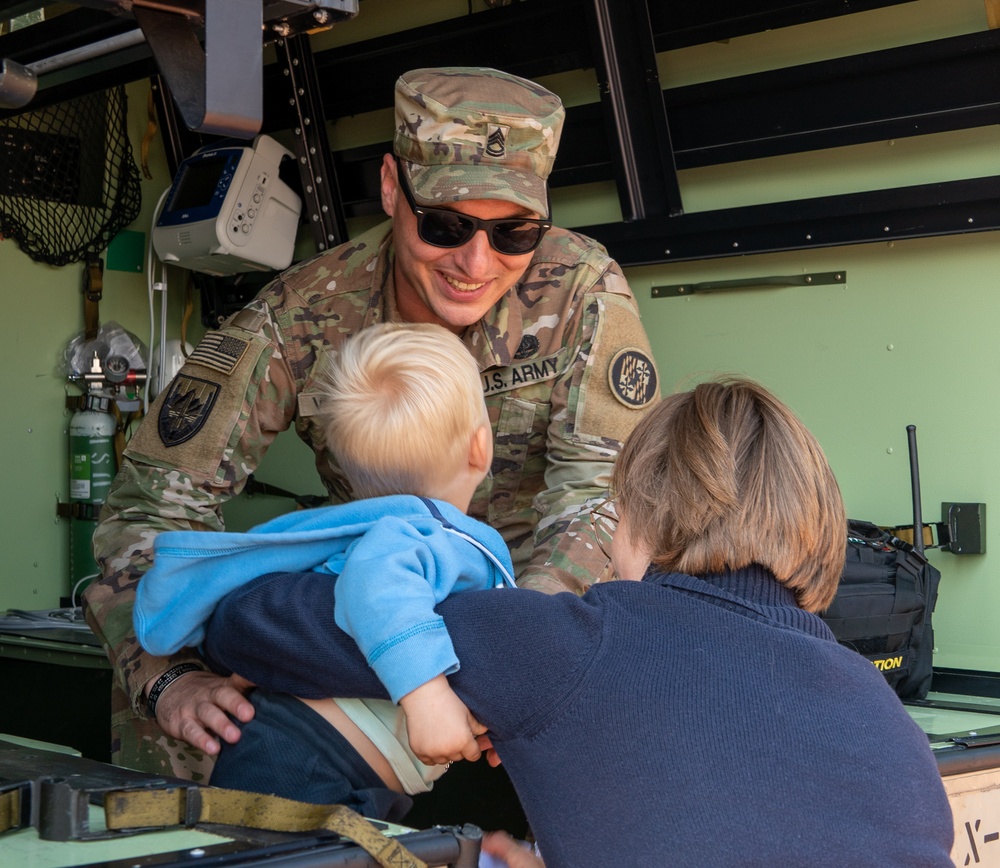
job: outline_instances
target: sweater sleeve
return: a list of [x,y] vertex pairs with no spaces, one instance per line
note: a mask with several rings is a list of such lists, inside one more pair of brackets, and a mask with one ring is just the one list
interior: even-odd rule
[[[599,607],[582,598],[567,593],[550,595],[529,591],[487,590],[453,595],[437,606],[462,661],[462,668],[448,680],[475,716],[500,738],[511,738],[526,725],[541,726],[550,710],[560,707],[591,665],[600,665],[598,652],[603,634]],[[214,668],[225,674],[235,672],[268,689],[309,698],[342,697],[386,698],[387,692],[351,638],[334,624],[334,587],[337,580],[315,573],[285,573],[260,576],[223,598],[207,628],[205,654]]]
[[454,591],[478,590],[489,586],[489,570],[482,555],[467,543],[456,544],[436,521],[423,525],[395,517],[383,517],[352,546],[335,588],[336,624],[355,639],[366,660],[384,684],[394,702],[437,675],[457,672],[460,664],[443,619],[434,610],[436,605]]
[[238,673],[257,685],[273,691],[314,699],[336,696],[386,699],[388,694],[365,660],[354,640],[336,625],[334,615],[334,597],[337,578],[312,572],[265,574],[250,581],[225,596],[218,604],[207,625],[202,651],[213,670],[225,675]]

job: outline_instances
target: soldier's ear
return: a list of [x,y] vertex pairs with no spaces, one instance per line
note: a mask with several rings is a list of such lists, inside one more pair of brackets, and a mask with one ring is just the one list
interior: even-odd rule
[[381,200],[383,209],[390,218],[394,217],[397,198],[400,194],[396,174],[397,168],[392,154],[385,154],[381,168],[380,183]]

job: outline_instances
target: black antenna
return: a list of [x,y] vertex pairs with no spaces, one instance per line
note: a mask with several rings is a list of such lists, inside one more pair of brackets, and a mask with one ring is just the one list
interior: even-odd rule
[[907,428],[913,506],[913,548],[919,555],[923,556],[924,546],[918,461],[916,435],[916,426],[910,423]]

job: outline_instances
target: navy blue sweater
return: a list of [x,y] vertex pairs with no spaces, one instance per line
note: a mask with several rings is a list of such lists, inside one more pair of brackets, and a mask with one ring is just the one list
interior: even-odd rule
[[[485,591],[454,595],[439,606],[462,664],[449,682],[488,728],[524,808],[548,868],[691,865],[704,866],[946,866],[953,837],[951,810],[926,737],[870,662],[838,645],[822,621],[798,608],[791,593],[761,568],[701,579],[675,574],[596,585],[585,595]],[[236,671],[263,686],[305,697],[386,695],[352,641],[334,624],[332,583],[327,575],[279,574],[261,577],[225,599],[209,627],[205,649],[219,671]]]

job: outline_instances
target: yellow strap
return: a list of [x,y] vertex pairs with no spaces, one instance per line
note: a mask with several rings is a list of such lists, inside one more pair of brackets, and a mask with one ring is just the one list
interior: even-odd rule
[[[912,525],[903,527],[886,528],[896,537],[906,543],[914,545],[914,529]],[[936,545],[934,537],[934,527],[929,524],[923,524],[923,543],[925,547],[931,547]]]
[[0,834],[21,825],[20,796],[20,789],[16,788],[0,795]]
[[993,29],[1000,28],[1000,0],[985,0],[988,28]]
[[180,788],[112,791],[105,796],[105,808],[107,829],[117,829],[210,823],[289,832],[324,830],[334,832],[360,846],[384,868],[427,868],[426,864],[417,858],[393,838],[384,835],[362,816],[342,805],[315,805],[274,796],[219,788]]
[[99,311],[99,303],[102,299],[103,287],[103,272],[104,262],[97,256],[89,259],[85,268],[84,283],[84,306],[85,336],[86,340],[93,340],[97,335],[100,326]]
[[156,121],[156,113],[152,87],[151,87],[147,99],[147,127],[141,142],[141,167],[143,176],[148,180],[152,180],[153,176],[148,165],[150,145],[158,129]]

